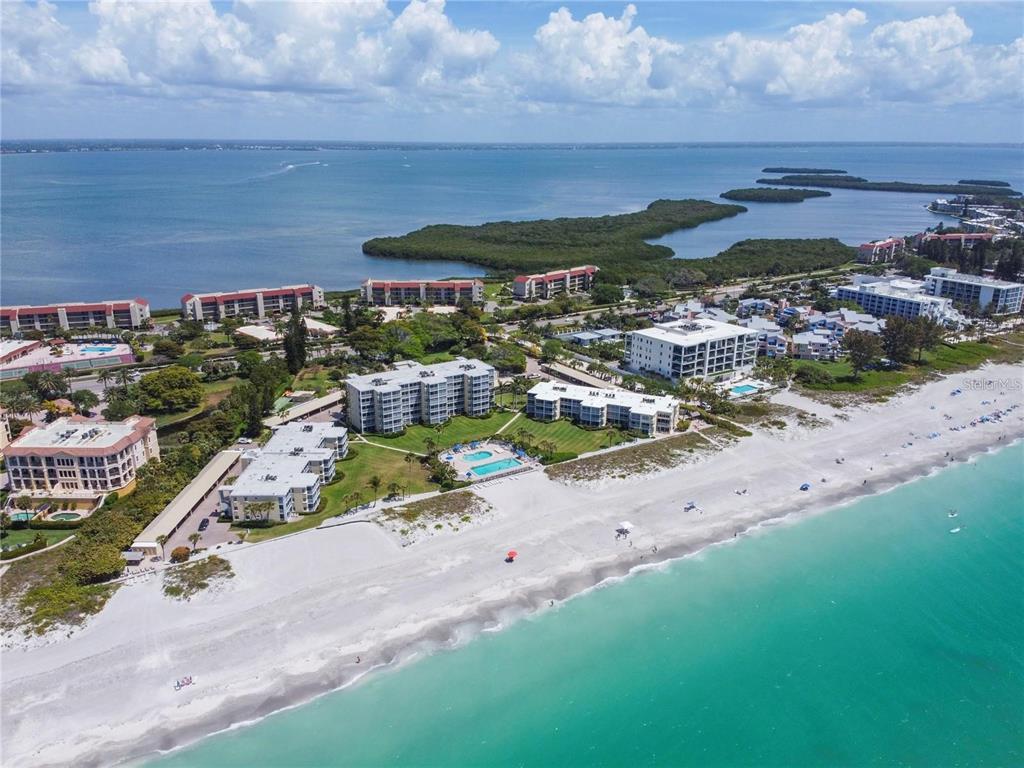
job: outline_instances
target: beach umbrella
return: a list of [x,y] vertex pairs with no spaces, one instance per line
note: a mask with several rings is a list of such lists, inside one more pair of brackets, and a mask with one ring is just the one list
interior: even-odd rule
[[629,531],[634,527],[632,523],[627,521],[619,523],[619,529]]
[[518,552],[515,550],[509,550],[507,554],[507,558],[509,559],[513,559],[518,556]]

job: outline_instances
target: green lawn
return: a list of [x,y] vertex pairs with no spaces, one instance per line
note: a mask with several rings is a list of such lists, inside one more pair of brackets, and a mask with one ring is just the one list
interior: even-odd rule
[[956,344],[941,344],[933,350],[924,354],[921,363],[912,362],[897,370],[871,370],[862,372],[858,379],[854,379],[851,365],[845,359],[837,362],[797,361],[797,367],[816,367],[828,371],[835,379],[835,383],[824,386],[813,386],[808,388],[821,391],[889,394],[907,383],[926,378],[932,374],[953,372],[977,367],[988,361],[999,362],[1019,360],[1022,352],[1021,348],[1006,344],[1005,341],[1016,341],[1016,337],[1012,335],[1005,338],[996,338],[989,342],[964,342]]
[[0,540],[0,544],[5,548],[9,548],[31,543],[37,534],[41,534],[46,537],[48,546],[69,537],[74,534],[75,530],[36,530],[25,528],[27,529],[12,530],[4,537]]
[[205,411],[217,405],[230,394],[231,389],[241,380],[237,377],[232,376],[222,380],[208,381],[202,382],[205,395],[202,403],[194,408],[176,413],[161,414],[156,417],[156,425],[158,429],[182,422],[197,417]]
[[494,411],[485,418],[480,419],[463,416],[454,417],[444,424],[441,431],[422,425],[412,425],[407,427],[405,433],[399,436],[365,435],[366,439],[381,445],[419,453],[427,453],[426,441],[431,438],[440,448],[444,448],[493,435],[516,415],[512,412],[504,411]]
[[[439,489],[428,480],[427,472],[417,460],[407,464],[404,459],[407,454],[354,442],[351,449],[355,457],[336,464],[339,479],[322,489],[322,504],[319,512],[304,516],[298,521],[261,529],[252,529],[247,536],[247,541],[260,541],[303,530],[314,528],[327,518],[335,516],[358,504],[373,501],[374,490],[366,483],[374,475],[381,477],[380,496],[387,496],[389,483],[395,482],[404,488],[407,494],[416,494]],[[359,500],[348,498],[353,492],[360,495]]]
[[502,293],[502,289],[505,287],[506,283],[502,282],[484,282],[484,296],[486,300],[497,300]]
[[429,353],[417,358],[417,362],[426,365],[434,364],[444,362],[449,362],[455,359],[455,357],[447,352],[439,351],[440,352]]
[[569,452],[579,454],[617,445],[625,440],[619,430],[611,428],[600,430],[586,430],[565,419],[552,422],[540,422],[524,417],[516,422],[508,431],[510,435],[518,438],[521,430],[525,430],[530,436],[527,440],[535,445],[548,440],[556,445],[556,452]]
[[337,382],[331,380],[328,376],[331,369],[327,367],[318,365],[314,365],[303,369],[294,379],[292,385],[292,389],[299,390],[311,390],[316,391],[317,395],[323,395],[330,389],[337,386]]

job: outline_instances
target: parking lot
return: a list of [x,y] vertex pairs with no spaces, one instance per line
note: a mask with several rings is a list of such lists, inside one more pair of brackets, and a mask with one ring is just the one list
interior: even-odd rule
[[191,514],[171,537],[163,549],[168,557],[173,549],[180,546],[194,547],[187,537],[198,531],[201,520],[206,519],[210,521],[207,529],[201,533],[201,538],[196,545],[197,548],[208,548],[218,544],[240,540],[238,532],[231,529],[230,524],[217,521],[219,498],[217,493],[213,492],[199,504],[195,511]]

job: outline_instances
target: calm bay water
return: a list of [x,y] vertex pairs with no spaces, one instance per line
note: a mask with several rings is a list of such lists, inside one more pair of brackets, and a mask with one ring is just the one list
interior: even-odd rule
[[[1024,765],[1024,507],[1024,446],[1018,446],[795,525],[783,525],[591,593],[451,652],[439,653],[253,726],[215,737],[152,764],[158,768],[252,766],[969,766]],[[960,508],[957,520],[946,518],[951,503]]]
[[[968,177],[1005,179],[1020,189],[1024,184],[1020,147],[959,145],[772,145],[701,145],[623,149],[337,149],[317,151],[143,151],[5,155],[0,166],[3,264],[0,297],[4,304],[144,296],[156,307],[177,306],[181,293],[311,281],[330,289],[352,288],[367,277],[431,277],[482,274],[474,265],[372,259],[361,254],[361,243],[376,235],[399,234],[432,223],[479,223],[491,220],[616,213],[637,210],[657,198],[713,198],[729,188],[753,186],[763,167],[778,164],[839,167],[874,180],[949,182]],[[742,238],[836,236],[851,244],[886,235],[912,233],[940,220],[922,208],[934,196],[833,190],[833,196],[793,205],[748,204],[749,213],[662,238],[682,258],[712,256]]]

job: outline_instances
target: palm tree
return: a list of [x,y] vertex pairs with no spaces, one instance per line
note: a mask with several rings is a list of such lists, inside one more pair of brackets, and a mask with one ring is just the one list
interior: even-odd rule
[[160,548],[160,553],[162,558],[164,552],[164,546],[169,538],[165,535],[162,534],[156,537],[156,542]]
[[198,532],[194,532],[188,536],[188,539],[192,545],[193,553],[196,549],[196,545],[201,540],[201,534]]
[[70,396],[73,392],[72,383],[73,377],[71,368],[64,368],[61,374],[65,381],[67,386],[68,395]]
[[424,442],[427,454],[430,455],[436,452],[438,448],[438,444],[434,439],[430,438],[426,438]]
[[367,485],[373,489],[374,493],[374,499],[373,504],[376,505],[376,503],[382,481],[379,475],[374,475],[367,481]]
[[392,481],[392,482],[388,484],[388,491],[390,496],[394,497],[398,495],[402,487],[396,482]]
[[414,461],[416,461],[416,457],[411,453],[406,453],[404,457],[404,461],[407,466],[407,476],[411,478],[411,468]]
[[130,369],[126,368],[122,368],[117,371],[116,379],[123,389],[126,395],[129,387],[132,382],[132,373]]
[[109,368],[105,368],[100,371],[97,377],[98,382],[106,389],[115,378],[114,372]]

